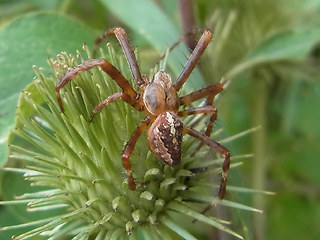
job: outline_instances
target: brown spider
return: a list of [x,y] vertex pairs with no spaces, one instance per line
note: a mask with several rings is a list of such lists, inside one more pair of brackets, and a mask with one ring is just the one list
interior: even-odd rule
[[[147,132],[147,139],[150,151],[160,160],[169,165],[174,165],[179,163],[181,159],[181,153],[182,137],[183,133],[191,135],[221,154],[224,158],[222,169],[222,175],[218,198],[223,200],[226,190],[226,179],[230,164],[230,155],[227,149],[215,141],[209,138],[214,123],[217,117],[217,110],[212,104],[215,96],[223,90],[222,83],[214,84],[181,97],[177,94],[190,75],[210,41],[212,37],[212,32],[205,30],[182,71],[176,82],[172,84],[170,76],[165,72],[161,70],[155,74],[151,83],[147,77],[142,77],[139,68],[137,61],[125,31],[121,28],[113,28],[107,32],[107,35],[115,35],[121,45],[133,76],[138,88],[138,92],[135,91],[124,76],[111,64],[106,59],[94,59],[86,61],[76,67],[69,69],[65,75],[60,79],[56,86],[56,92],[59,105],[62,112],[64,111],[62,101],[60,94],[60,89],[62,88],[76,76],[94,67],[98,66],[105,72],[118,84],[122,91],[113,94],[96,106],[90,116],[90,122],[95,114],[103,108],[118,99],[121,99],[129,104],[137,110],[147,114],[133,133],[122,153],[122,163],[128,174],[128,183],[131,190],[136,190],[136,184],[132,175],[131,165],[129,160],[133,152],[136,142],[144,130],[151,124],[150,128]],[[201,133],[188,126],[184,125],[180,118],[196,114],[212,114],[205,133]],[[179,111],[180,106],[187,105],[202,98],[206,98],[206,105],[202,107],[197,107]]]

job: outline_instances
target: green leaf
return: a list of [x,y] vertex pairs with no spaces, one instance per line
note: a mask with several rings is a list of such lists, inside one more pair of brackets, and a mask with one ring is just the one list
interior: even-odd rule
[[13,126],[15,111],[19,94],[24,87],[31,81],[34,76],[32,69],[32,65],[47,66],[46,61],[48,57],[53,57],[60,52],[63,51],[74,53],[76,49],[81,49],[83,42],[92,45],[95,38],[99,35],[90,28],[75,20],[65,16],[57,14],[41,13],[35,13],[23,16],[13,21],[0,31],[0,94],[1,98],[0,103],[0,165],[3,164],[6,158],[7,136],[9,131]]
[[277,60],[289,58],[298,59],[304,58],[309,51],[312,46],[320,39],[320,32],[319,28],[315,25],[311,25],[309,26],[305,26],[302,28],[294,30],[287,30],[274,35],[270,38],[263,42],[257,47],[253,53],[248,56],[248,59],[266,61]]
[[[107,8],[133,30],[138,33],[143,37],[156,49],[160,52],[164,53],[167,47],[171,45],[181,37],[181,33],[165,13],[151,1],[147,0],[131,1],[133,0],[120,0],[116,1],[110,0],[100,0]],[[182,69],[182,65],[184,65],[186,61],[186,57],[190,54],[187,48],[181,43],[178,51],[173,51],[169,56],[168,62],[175,75],[178,76]],[[204,82],[200,73],[196,68],[192,74],[189,81],[187,83],[187,87],[192,88],[198,88],[203,85]]]
[[269,38],[259,44],[252,52],[247,55],[241,63],[237,65],[233,68],[226,74],[226,78],[231,78],[245,70],[255,66],[259,64],[264,64],[278,61],[289,60],[302,60],[309,53],[312,48],[320,39],[320,29],[317,24],[308,24],[303,25],[296,29],[285,30],[277,33],[273,35]]
[[[20,199],[10,202],[3,201],[0,205],[3,204],[8,205],[0,211],[1,217],[2,219],[2,212],[6,214],[6,208],[10,213],[10,219],[5,218],[5,221],[0,221],[0,226],[2,227],[13,226],[28,222],[38,221],[37,220],[50,218],[51,216],[64,213],[64,209],[48,209],[44,211],[29,211],[25,208],[27,204],[26,199]],[[35,192],[42,189],[40,188],[31,187],[29,183],[25,181],[21,173],[5,172],[3,180],[3,198],[6,200],[13,199],[18,196],[22,196],[26,192],[28,193]],[[16,235],[32,229],[32,224],[21,225],[21,229],[16,229],[14,227],[10,227],[5,231],[0,231],[0,239],[10,239],[5,237],[2,235],[12,234]],[[14,234],[12,231],[12,229],[15,229]],[[29,203],[31,200],[29,197]]]
[[[14,225],[20,223],[21,220],[17,219],[16,216],[13,215],[11,209],[2,207],[0,209],[0,228],[4,227],[2,226]],[[24,231],[15,229],[13,230],[2,231],[0,234],[0,238],[3,239],[11,239],[11,237],[12,235],[21,233]]]

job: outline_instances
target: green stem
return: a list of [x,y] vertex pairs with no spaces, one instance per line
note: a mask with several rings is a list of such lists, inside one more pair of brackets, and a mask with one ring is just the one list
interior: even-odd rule
[[[267,168],[267,142],[266,138],[267,124],[266,112],[267,100],[267,96],[268,88],[266,79],[263,77],[255,75],[255,92],[257,93],[255,97],[252,105],[253,111],[253,118],[252,116],[254,126],[261,125],[261,129],[256,132],[253,137],[253,143],[252,145],[255,156],[253,164],[253,169],[252,180],[254,189],[265,189],[265,179]],[[255,214],[253,223],[255,231],[256,239],[260,240],[264,240],[265,232],[266,220],[264,214]],[[256,194],[253,198],[253,206],[259,209],[265,209],[265,200],[264,196],[260,194]]]

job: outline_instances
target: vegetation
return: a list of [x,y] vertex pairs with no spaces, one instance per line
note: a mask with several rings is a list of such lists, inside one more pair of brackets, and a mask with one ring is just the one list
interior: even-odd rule
[[[318,144],[320,136],[318,104],[319,100],[319,41],[320,37],[319,20],[320,2],[315,0],[297,1],[282,0],[278,1],[247,0],[239,1],[201,0],[193,2],[197,28],[209,28],[214,34],[214,38],[198,70],[193,75],[186,92],[219,81],[223,77],[231,82],[228,88],[219,96],[218,107],[219,117],[215,131],[223,126],[224,132],[217,138],[222,140],[248,129],[260,126],[252,135],[227,144],[234,156],[251,153],[255,156],[244,160],[242,169],[233,169],[230,176],[229,199],[236,199],[227,210],[227,221],[233,219],[233,224],[229,227],[247,239],[319,239],[320,233],[317,222],[320,215],[319,196],[319,162],[316,158],[319,154]],[[46,169],[43,160],[39,166],[35,160],[44,159],[50,146],[39,145],[38,158],[29,158],[29,169],[23,170],[26,163],[16,160],[20,157],[14,154],[23,152],[24,159],[30,152],[30,144],[20,139],[37,136],[54,145],[52,136],[41,135],[41,131],[31,136],[29,129],[36,129],[34,123],[29,120],[30,116],[44,124],[54,117],[32,115],[40,109],[54,111],[54,106],[49,105],[54,93],[43,94],[36,83],[40,80],[52,87],[53,92],[57,71],[63,71],[63,64],[74,65],[67,55],[59,55],[60,69],[49,60],[55,75],[46,62],[48,58],[55,59],[60,52],[66,52],[81,58],[77,51],[86,43],[91,50],[95,39],[105,30],[116,25],[126,28],[132,41],[137,48],[142,72],[148,74],[168,45],[174,43],[182,34],[178,3],[174,1],[125,0],[65,1],[56,0],[48,1],[31,0],[27,1],[4,1],[0,1],[0,117],[0,163],[6,168],[0,172],[0,197],[4,203],[33,190],[39,194],[37,198],[45,197],[47,189],[42,187],[30,187],[28,182],[23,180],[23,174]],[[57,208],[39,212],[27,212],[19,199],[0,208],[0,227],[33,222],[37,219],[48,219]],[[181,226],[175,221],[176,215],[161,221],[165,224],[164,231],[173,239],[178,239],[178,235],[191,240],[190,232],[198,239],[216,238],[216,232],[204,224]],[[188,51],[183,45],[171,52],[167,62],[174,79],[185,62]],[[130,125],[125,113],[131,110],[124,106],[117,106],[122,109],[116,118],[122,119],[128,127],[128,132],[118,133],[123,142],[115,148],[115,154],[122,150],[122,145],[135,125]],[[109,58],[115,45],[114,58],[125,73],[122,53],[114,42],[109,47],[103,46],[102,54]],[[148,157],[139,170],[142,178],[147,165],[154,162],[143,147],[142,139],[140,154]],[[10,235],[26,232],[28,228],[0,231],[1,239],[9,239]],[[237,212],[245,205],[264,210],[264,214]],[[277,192],[276,196],[268,196],[255,193],[250,195],[248,188]],[[133,237],[148,239],[151,229],[146,228]],[[88,108],[76,108],[76,115],[82,114],[84,122]],[[219,228],[220,221],[200,218],[204,221]],[[67,229],[79,229],[83,226],[75,220]],[[199,200],[211,202],[200,198],[208,195],[207,189],[196,196]],[[11,159],[7,161],[7,143],[11,145],[10,151]],[[214,209],[215,216],[220,211],[226,215],[224,207]],[[48,203],[37,202],[33,207],[45,207]],[[67,120],[57,113],[59,125]],[[60,143],[50,150],[57,154],[63,154],[57,150]],[[33,64],[41,68],[34,73],[32,69]],[[85,51],[81,51],[82,58],[88,58]],[[120,161],[114,165],[122,171]],[[94,96],[87,102],[98,102]],[[18,108],[16,112],[19,96],[23,89]],[[68,91],[76,91],[73,84]],[[36,176],[28,176],[29,180],[35,180]],[[87,236],[86,231],[82,231],[84,240]],[[30,85],[35,74],[37,80]],[[84,134],[75,126],[82,138]],[[170,171],[167,178],[174,178]],[[118,199],[117,205],[126,200]],[[101,95],[109,95],[106,89]],[[54,177],[55,171],[47,172]],[[59,136],[65,136],[66,132],[61,132]],[[205,147],[199,156],[205,154]],[[23,196],[28,198],[36,194]],[[141,212],[137,216],[144,218]],[[50,178],[53,183],[58,180]],[[31,239],[42,239],[36,236]],[[231,194],[232,190],[239,194]],[[37,96],[31,97],[26,93]],[[70,112],[74,110],[71,105]],[[38,177],[42,181],[49,182]]]

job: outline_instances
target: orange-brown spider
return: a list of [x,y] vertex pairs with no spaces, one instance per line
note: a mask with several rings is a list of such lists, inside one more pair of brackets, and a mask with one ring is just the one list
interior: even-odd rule
[[[190,75],[210,41],[212,37],[212,33],[206,29],[203,33],[191,55],[176,82],[172,84],[170,76],[165,72],[161,70],[155,74],[151,83],[147,77],[142,77],[139,68],[137,61],[125,31],[121,28],[113,28],[107,32],[107,35],[115,35],[119,42],[123,50],[133,76],[138,88],[138,92],[135,91],[124,76],[111,64],[106,59],[94,59],[86,61],[79,65],[69,70],[59,81],[56,86],[56,92],[59,105],[62,112],[64,111],[62,101],[59,90],[63,87],[75,77],[83,72],[92,68],[98,66],[105,72],[118,84],[122,91],[113,94],[96,106],[90,116],[90,121],[98,111],[118,99],[121,99],[129,104],[137,110],[146,113],[147,115],[135,130],[125,147],[122,154],[122,163],[128,174],[128,183],[131,190],[136,190],[136,185],[132,175],[131,165],[129,160],[133,152],[136,142],[144,130],[151,124],[150,128],[147,132],[147,139],[150,150],[158,159],[169,165],[174,165],[179,163],[181,159],[181,153],[182,137],[183,133],[191,135],[221,154],[224,158],[222,169],[222,177],[218,195],[219,199],[223,199],[226,191],[226,179],[230,164],[230,155],[227,149],[215,141],[209,138],[214,123],[217,117],[217,110],[212,104],[215,96],[223,90],[222,84],[218,83],[196,91],[181,97],[177,94]],[[211,115],[206,132],[202,133],[195,130],[188,126],[184,125],[180,118],[191,115],[204,113]],[[180,106],[187,105],[202,98],[206,98],[206,106],[179,110]]]

